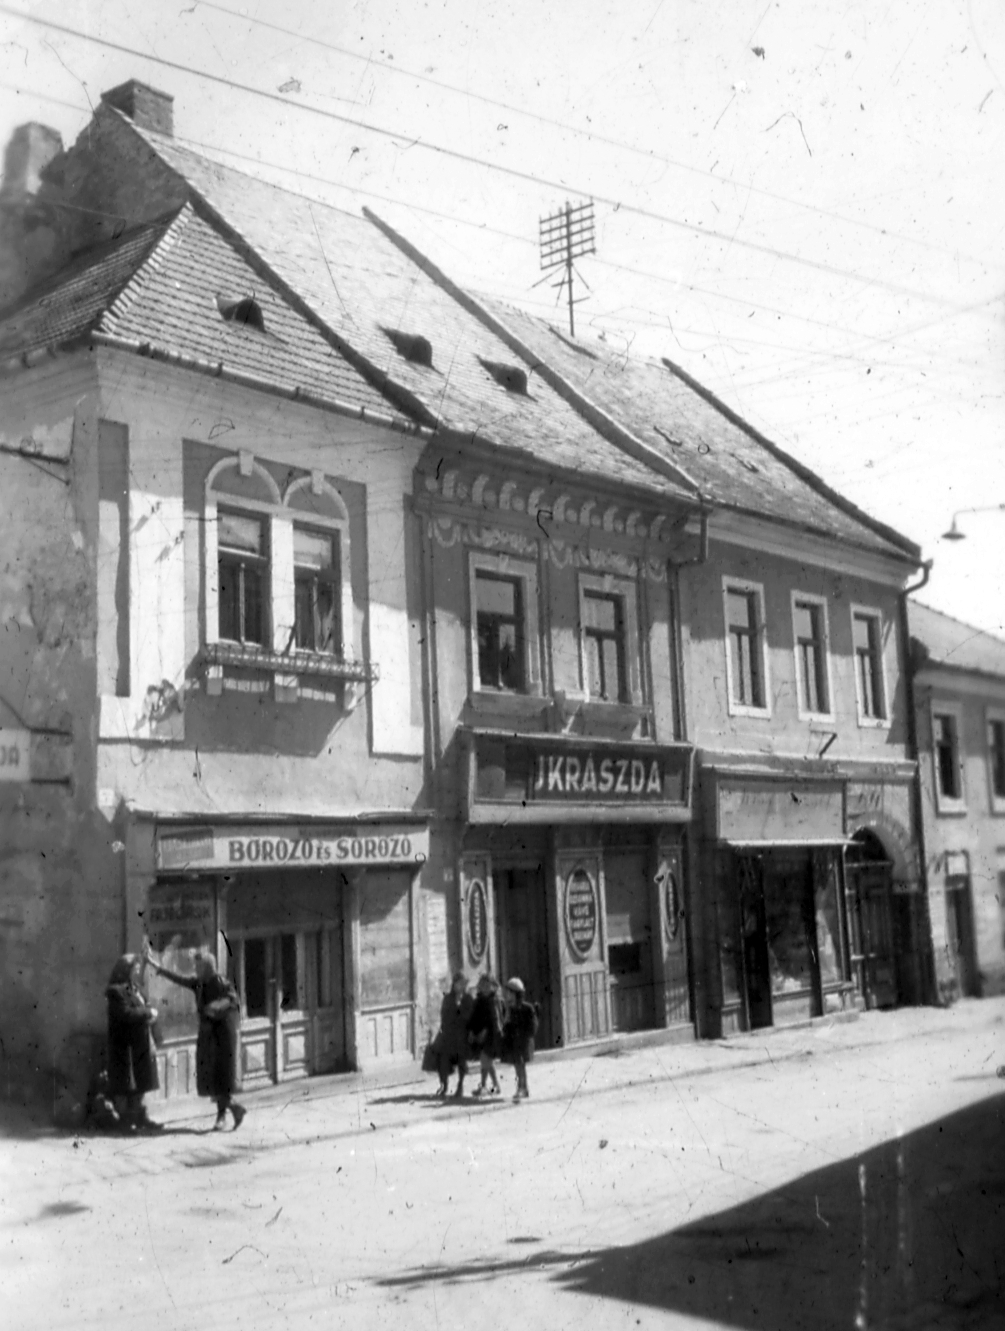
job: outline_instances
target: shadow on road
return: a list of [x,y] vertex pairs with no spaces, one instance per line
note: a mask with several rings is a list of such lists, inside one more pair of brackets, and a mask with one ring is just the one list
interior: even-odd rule
[[430,1268],[382,1280],[384,1286],[420,1286],[433,1280],[454,1283],[488,1279],[548,1267],[551,1279],[569,1291],[705,1318],[727,1327],[813,1331],[865,1327],[896,1331],[933,1328],[971,1329],[1002,1327],[1005,1299],[1005,1095],[999,1094],[863,1154],[803,1176],[780,1188],[701,1221],[633,1245],[580,1254],[545,1251],[527,1254],[525,1259]]

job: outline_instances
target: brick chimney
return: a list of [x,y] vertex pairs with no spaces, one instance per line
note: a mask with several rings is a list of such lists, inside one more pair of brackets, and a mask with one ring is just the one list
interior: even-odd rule
[[168,137],[173,136],[173,97],[135,79],[131,80],[101,94],[101,101],[125,113],[139,128],[153,131]]

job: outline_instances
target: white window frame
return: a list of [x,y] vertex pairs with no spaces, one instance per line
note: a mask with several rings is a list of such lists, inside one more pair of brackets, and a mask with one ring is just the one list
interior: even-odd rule
[[986,708],[985,717],[985,739],[989,800],[992,813],[996,815],[1005,815],[1005,796],[1000,796],[996,794],[994,786],[994,776],[992,760],[992,747],[990,741],[990,730],[992,722],[998,722],[1005,725],[1005,706],[996,706],[990,705]]
[[[468,579],[469,585],[469,645],[471,692],[495,698],[508,697],[541,696],[542,688],[539,617],[538,570],[536,562],[501,553],[487,553],[480,551],[469,551]],[[522,582],[524,630],[524,672],[525,686],[523,690],[501,690],[482,686],[479,668],[477,609],[477,575],[481,571]]]
[[[852,656],[856,695],[858,726],[864,728],[888,729],[890,725],[891,706],[886,667],[886,634],[887,623],[880,608],[855,603],[850,604],[850,621],[852,636]],[[856,617],[873,619],[877,624],[877,633],[879,648],[879,674],[882,693],[882,704],[885,714],[881,717],[871,717],[864,712],[864,704],[858,671],[858,657],[855,645],[855,625]]]
[[[727,575],[722,577],[722,601],[728,713],[732,716],[767,718],[771,716],[771,690],[763,584]],[[759,644],[762,686],[764,701],[764,706],[744,704],[736,700],[732,664],[728,603],[728,596],[731,591],[755,596],[756,602],[757,629],[756,634]]]
[[[638,595],[638,581],[608,573],[599,574],[580,572],[578,580],[578,628],[581,694],[588,703],[603,706],[644,706],[641,659],[641,643],[639,634]],[[589,692],[586,652],[585,611],[585,592],[594,592],[610,596],[617,596],[622,602],[624,632],[624,655],[628,698],[624,700],[613,701],[592,696]]]
[[[273,476],[252,454],[245,452],[223,458],[212,467],[205,480],[203,551],[205,583],[205,617],[202,629],[205,644],[219,643],[218,513],[220,508],[267,519],[269,587],[265,608],[271,639],[261,650],[285,653],[291,641],[295,616],[293,526],[330,531],[339,535],[342,624],[341,659],[352,658],[353,608],[348,513],[340,495],[319,470],[293,480],[282,494]],[[264,483],[270,500],[251,499],[216,488],[219,477],[233,468],[246,477],[254,475]],[[292,499],[303,490],[329,498],[338,516],[318,515],[290,506]]]
[[[965,815],[967,811],[967,793],[962,739],[963,727],[963,706],[960,702],[931,699],[929,712],[933,790],[936,810],[939,815]],[[960,796],[955,798],[942,794],[935,738],[935,718],[940,714],[953,718],[955,733],[956,760],[959,783]]]
[[[793,640],[793,658],[795,673],[798,713],[800,720],[834,722],[834,697],[832,676],[828,605],[827,598],[816,594],[793,589],[791,593],[791,617]],[[824,685],[827,691],[827,709],[823,711],[812,711],[807,705],[802,686],[798,638],[795,618],[798,602],[818,607],[822,612],[822,648],[824,656]]]

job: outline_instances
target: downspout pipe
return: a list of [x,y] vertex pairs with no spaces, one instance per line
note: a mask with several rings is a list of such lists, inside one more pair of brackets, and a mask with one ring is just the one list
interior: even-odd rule
[[[702,852],[696,837],[691,837],[689,824],[684,830],[685,876],[685,906],[689,945],[686,950],[696,1038],[706,1038],[717,1032],[711,1030],[708,1010],[710,983],[708,972],[712,950],[719,947],[707,894],[702,888]],[[687,738],[687,721],[685,703],[681,602],[681,568],[706,564],[709,554],[709,521],[711,509],[703,505],[700,514],[699,550],[697,554],[674,564],[673,596],[677,611],[675,617],[677,630],[674,634],[674,660],[677,679],[676,698],[676,718],[678,735],[682,740]],[[705,908],[699,914],[700,937],[692,927],[696,903]],[[695,804],[694,784],[692,790],[692,818]]]
[[908,605],[908,597],[928,585],[934,560],[923,561],[921,579],[901,590],[898,599],[900,617],[901,665],[905,683],[906,713],[908,751],[915,763],[915,772],[912,784],[912,798],[921,882],[922,907],[919,925],[924,931],[922,965],[923,966],[921,1002],[932,1005],[938,1003],[935,979],[924,821],[924,804],[921,781],[921,757],[919,749]]

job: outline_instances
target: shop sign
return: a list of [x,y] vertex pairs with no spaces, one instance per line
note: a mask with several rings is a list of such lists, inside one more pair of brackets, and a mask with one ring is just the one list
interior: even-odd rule
[[249,829],[210,828],[164,833],[158,838],[157,859],[160,870],[256,870],[264,868],[300,868],[381,865],[421,865],[429,855],[429,828],[376,825],[364,827],[354,825],[316,828],[273,828]]
[[564,904],[565,927],[570,947],[579,959],[586,960],[593,947],[597,932],[598,908],[596,887],[593,880],[587,871],[581,867],[573,870],[566,882]]
[[28,782],[30,778],[30,732],[26,729],[0,728],[0,782]]
[[679,875],[679,862],[676,856],[672,859],[668,856],[661,858],[655,878],[656,883],[664,897],[664,914],[667,934],[670,941],[675,941],[678,935],[683,912],[681,902]]
[[474,879],[469,886],[467,900],[467,923],[469,947],[472,959],[476,964],[482,961],[486,953],[488,937],[487,916],[487,897],[484,883],[479,879]]
[[719,837],[728,840],[769,840],[794,842],[829,839],[840,841],[844,835],[843,789],[841,783],[815,784],[793,781],[720,786],[718,794]]
[[178,889],[159,885],[151,890],[144,918],[145,931],[159,951],[167,948],[173,939],[181,938],[180,946],[197,946],[213,938],[215,930],[215,894],[212,885],[207,889],[195,885]]

